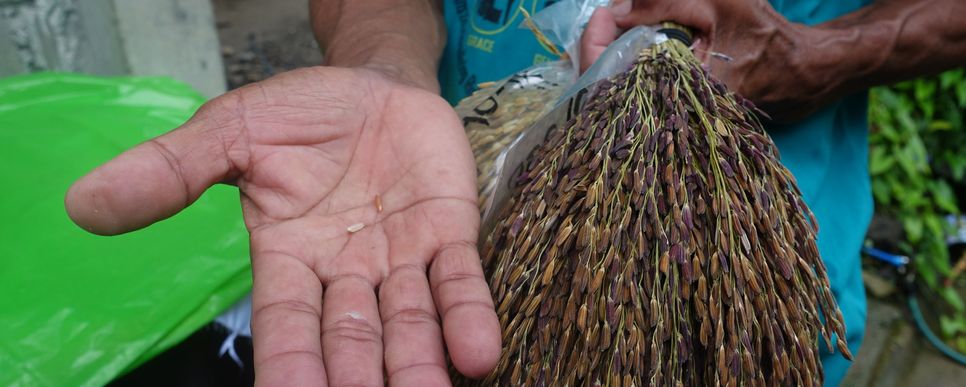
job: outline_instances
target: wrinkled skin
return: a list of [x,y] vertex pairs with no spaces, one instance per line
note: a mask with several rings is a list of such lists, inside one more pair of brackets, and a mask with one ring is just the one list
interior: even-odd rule
[[[227,183],[239,187],[245,223],[250,233],[253,276],[253,330],[257,384],[262,386],[329,385],[383,385],[383,369],[394,386],[448,385],[443,343],[457,368],[468,376],[480,376],[492,370],[500,352],[500,329],[476,250],[479,222],[474,161],[459,119],[444,100],[426,91],[400,84],[370,70],[317,67],[290,72],[231,92],[206,104],[184,126],[124,153],[76,182],[67,193],[66,206],[74,222],[97,234],[117,234],[141,228],[173,215],[194,201],[212,184]],[[359,222],[365,227],[353,234],[347,229]]]

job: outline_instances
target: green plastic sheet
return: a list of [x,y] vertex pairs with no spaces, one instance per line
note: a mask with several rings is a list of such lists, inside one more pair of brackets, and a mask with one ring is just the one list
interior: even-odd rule
[[235,187],[219,186],[212,189],[181,214],[139,231],[115,237],[101,237],[86,233],[71,222],[64,209],[63,198],[70,184],[88,171],[138,143],[165,132],[186,121],[205,99],[187,86],[167,78],[99,78],[66,74],[37,74],[0,79],[0,386],[102,385],[174,345],[221,313],[250,290],[251,280],[247,234],[240,215],[239,194]]

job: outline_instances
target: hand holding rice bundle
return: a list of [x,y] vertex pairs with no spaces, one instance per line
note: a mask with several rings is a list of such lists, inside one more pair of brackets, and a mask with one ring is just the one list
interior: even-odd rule
[[[503,329],[504,350],[496,370],[485,379],[483,385],[598,385],[621,386],[666,385],[822,385],[823,376],[817,348],[820,339],[852,358],[843,340],[845,328],[815,243],[818,225],[803,201],[792,174],[780,163],[778,151],[756,117],[756,108],[707,73],[683,42],[672,39],[641,52],[636,63],[626,71],[598,84],[578,114],[533,151],[517,177],[520,189],[512,195],[483,246],[481,255]],[[476,384],[468,379],[457,379],[457,384]]]

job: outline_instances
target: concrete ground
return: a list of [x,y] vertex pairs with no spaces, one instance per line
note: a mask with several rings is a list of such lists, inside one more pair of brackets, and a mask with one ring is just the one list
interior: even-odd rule
[[869,303],[869,317],[865,342],[856,357],[856,362],[841,385],[851,387],[893,387],[916,386],[958,386],[966,385],[966,368],[948,359],[942,355],[925,340],[913,324],[908,311],[895,305],[872,299]]

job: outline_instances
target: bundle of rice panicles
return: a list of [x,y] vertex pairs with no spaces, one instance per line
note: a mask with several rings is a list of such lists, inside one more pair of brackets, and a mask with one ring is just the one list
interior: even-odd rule
[[[778,151],[756,117],[758,112],[750,102],[735,94],[704,70],[685,44],[673,39],[645,50],[628,70],[599,84],[577,115],[532,152],[517,178],[520,184],[482,248],[481,255],[503,330],[503,352],[496,369],[481,385],[579,386],[822,385],[823,375],[818,353],[819,340],[852,359],[843,339],[845,329],[816,246],[817,225],[789,171],[780,164]],[[481,382],[456,377],[456,385],[475,385]]]

